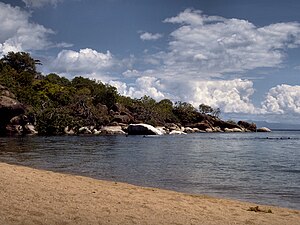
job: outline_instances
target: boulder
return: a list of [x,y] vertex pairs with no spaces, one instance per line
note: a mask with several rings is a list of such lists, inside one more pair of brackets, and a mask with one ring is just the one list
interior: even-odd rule
[[[185,127],[184,130],[185,133],[193,133],[196,131],[194,129],[189,127]],[[195,129],[197,129],[196,127]]]
[[1,121],[5,120],[5,121],[9,122],[8,121],[15,116],[17,116],[25,113],[25,108],[23,104],[12,98],[5,96],[0,96],[0,109]]
[[204,133],[206,131],[202,130],[201,130],[197,128],[192,128],[194,132],[199,133]]
[[81,127],[80,129],[79,127],[78,133],[81,134],[92,134],[92,131],[87,127]]
[[250,131],[255,132],[257,128],[255,123],[251,123],[244,121],[238,121],[238,125],[242,127],[248,131]]
[[173,123],[169,124],[168,123],[167,127],[169,131],[174,131],[172,130],[179,131],[181,130],[179,126]]
[[131,123],[134,119],[132,116],[128,115],[114,115],[113,120],[112,118],[112,122],[123,123],[123,124],[127,124]]
[[94,135],[100,135],[102,133],[101,130],[93,129],[93,131],[92,131]]
[[101,128],[101,134],[108,135],[123,135],[127,134],[123,131],[121,126],[105,126]]
[[194,128],[198,128],[200,130],[212,129],[212,125],[207,121],[206,120],[198,123],[188,125],[190,126],[188,127]]
[[258,132],[271,132],[271,130],[269,128],[265,127],[260,127],[262,128],[258,128],[257,131]]
[[157,129],[163,133],[163,134],[167,134],[167,129],[164,127],[156,127],[156,129]]
[[75,133],[75,132],[72,128],[68,128],[70,127],[68,126],[64,128],[64,133],[67,135],[74,135]]
[[213,124],[215,127],[220,127],[220,130],[221,128],[224,132],[225,130],[225,128],[232,129],[237,128],[241,130],[242,130],[242,127],[235,123],[223,121],[218,119],[219,120],[215,120],[214,119]]
[[25,112],[25,106],[11,97],[15,96],[2,86],[1,89],[1,94],[6,94],[0,96],[0,134],[3,135],[7,135],[20,134],[20,132],[23,132],[23,127],[26,123],[22,114],[26,113]]
[[34,135],[39,133],[35,130],[35,129],[34,125],[30,124],[32,123],[27,123],[24,127],[24,133],[31,135]]
[[225,128],[224,131],[227,132],[243,132],[243,130],[239,128],[230,128],[232,129],[228,128]]
[[22,135],[23,133],[23,126],[19,125],[8,124],[7,126],[6,124],[5,130],[5,134],[11,136],[18,135]]
[[174,130],[169,133],[171,135],[186,135],[187,133],[180,131]]
[[163,132],[162,132],[154,127],[148,124],[144,124],[140,123],[142,124],[130,124],[127,129],[129,135],[163,135]]

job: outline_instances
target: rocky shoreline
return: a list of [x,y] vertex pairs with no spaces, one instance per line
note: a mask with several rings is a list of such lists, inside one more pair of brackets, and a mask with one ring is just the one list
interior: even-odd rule
[[[183,125],[179,123],[166,123],[162,126],[153,126],[134,119],[134,115],[127,109],[117,104],[115,104],[109,112],[112,118],[107,125],[95,126],[90,126],[72,127],[68,126],[64,127],[64,134],[67,135],[163,135],[167,134],[174,135],[183,135],[191,133],[202,133],[206,132],[210,133],[217,132],[270,132],[271,130],[265,127],[257,129],[256,124],[243,121],[239,121],[238,123],[228,122],[219,119],[219,118],[208,115],[201,115],[201,118],[197,122]],[[37,135],[38,133],[36,127],[36,118],[27,113],[27,107],[16,99],[14,94],[5,87],[0,84],[0,113],[1,117],[0,122],[0,134],[5,136],[24,135]]]

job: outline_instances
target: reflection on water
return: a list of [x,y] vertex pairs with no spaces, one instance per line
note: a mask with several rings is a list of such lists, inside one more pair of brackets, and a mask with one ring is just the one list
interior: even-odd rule
[[271,204],[300,209],[300,132],[271,132],[273,133],[207,134],[192,134],[184,136],[151,136],[147,137],[133,136],[126,137],[120,136],[104,136],[94,137],[90,136],[72,137],[33,137],[11,138],[0,138],[0,161],[56,171],[83,175],[103,179],[123,181],[134,184],[157,187],[192,193],[207,194],[250,201],[267,204]]

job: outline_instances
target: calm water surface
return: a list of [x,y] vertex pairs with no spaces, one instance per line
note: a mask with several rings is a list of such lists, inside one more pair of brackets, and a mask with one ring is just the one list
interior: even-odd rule
[[293,208],[300,209],[300,131],[276,131],[271,133],[241,133],[191,134],[184,136],[151,136],[147,137],[137,136],[122,136],[42,137],[0,138],[0,161],[56,171],[83,175],[101,179],[120,181],[139,185],[156,187],[191,193],[203,194],[249,201],[265,204],[270,204]]

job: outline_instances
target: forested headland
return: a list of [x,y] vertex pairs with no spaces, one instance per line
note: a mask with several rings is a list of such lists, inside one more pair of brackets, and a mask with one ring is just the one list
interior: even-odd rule
[[115,87],[92,79],[81,77],[76,77],[71,80],[54,73],[43,75],[37,70],[37,65],[42,63],[38,60],[32,58],[28,52],[10,52],[0,59],[0,135],[15,135],[36,133],[40,135],[55,135],[89,133],[95,133],[110,134],[109,129],[105,131],[104,127],[110,126],[120,126],[125,133],[128,125],[142,123],[151,125],[155,127],[163,127],[168,132],[175,130],[185,132],[226,132],[234,131],[238,132],[251,131],[256,131],[256,124],[241,121],[237,122],[231,121],[224,121],[220,119],[220,109],[215,109],[202,103],[197,109],[189,103],[179,101],[174,103],[168,99],[157,101],[147,95],[137,99],[120,95]]

